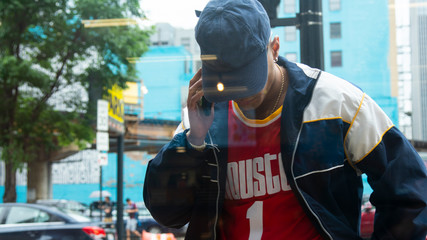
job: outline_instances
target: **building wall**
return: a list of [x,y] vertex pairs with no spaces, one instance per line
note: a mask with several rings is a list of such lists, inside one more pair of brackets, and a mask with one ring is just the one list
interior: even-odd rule
[[427,3],[427,1],[410,1],[415,6],[410,8],[410,28],[411,50],[411,57],[412,89],[412,121],[413,139],[427,141],[427,66],[427,4],[421,5],[416,3]]

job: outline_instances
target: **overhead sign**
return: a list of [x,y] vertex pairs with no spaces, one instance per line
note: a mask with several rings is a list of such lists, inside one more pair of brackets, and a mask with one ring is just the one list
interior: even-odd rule
[[109,136],[108,132],[102,132],[98,131],[96,134],[96,147],[98,151],[109,151]]
[[124,123],[124,110],[123,91],[121,88],[116,85],[114,85],[111,90],[110,88],[108,91],[108,96],[106,97],[109,103],[109,107],[108,112],[109,120],[108,122],[110,131],[111,130],[119,133],[123,133],[125,132]]
[[108,113],[109,109],[108,108],[108,101],[104,100],[98,100],[97,105],[97,130],[100,131],[108,131],[108,122],[109,118]]
[[109,94],[108,98],[109,104],[109,110],[108,115],[119,122],[122,123],[124,122],[124,107],[123,94],[123,90],[119,87],[116,85],[114,85],[111,90],[110,88],[108,91],[108,95]]

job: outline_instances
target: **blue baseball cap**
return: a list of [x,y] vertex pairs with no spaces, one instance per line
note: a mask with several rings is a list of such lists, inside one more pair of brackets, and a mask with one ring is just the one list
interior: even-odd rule
[[195,36],[201,50],[202,68],[202,84],[205,97],[209,102],[219,102],[239,99],[248,97],[254,95],[262,90],[266,84],[268,71],[267,54],[267,48],[271,32],[269,17],[261,4],[256,0],[210,0],[200,14],[198,22],[195,28]]

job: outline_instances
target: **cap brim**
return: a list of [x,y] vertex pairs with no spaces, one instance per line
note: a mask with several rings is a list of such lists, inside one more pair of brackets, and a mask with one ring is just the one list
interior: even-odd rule
[[[266,84],[268,72],[267,50],[264,51],[248,64],[238,69],[235,69],[231,71],[216,71],[211,67],[204,63],[202,65],[202,79],[204,95],[207,100],[211,102],[220,102],[232,100],[235,100],[252,96],[256,94],[262,90]],[[221,89],[222,85],[224,89]]]

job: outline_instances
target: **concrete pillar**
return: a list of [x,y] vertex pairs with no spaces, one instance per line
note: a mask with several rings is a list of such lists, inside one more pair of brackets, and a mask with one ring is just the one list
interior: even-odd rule
[[28,163],[27,182],[27,203],[33,203],[39,199],[49,199],[49,181],[50,177],[49,164],[47,161],[39,161],[35,160]]
[[78,152],[79,150],[78,146],[73,144],[66,147],[62,147],[60,150],[47,154],[40,150],[38,157],[32,161],[29,162],[27,166],[27,203],[33,203],[39,199],[51,199],[53,195],[52,190],[52,185],[51,170],[53,161],[58,161],[65,158]]

